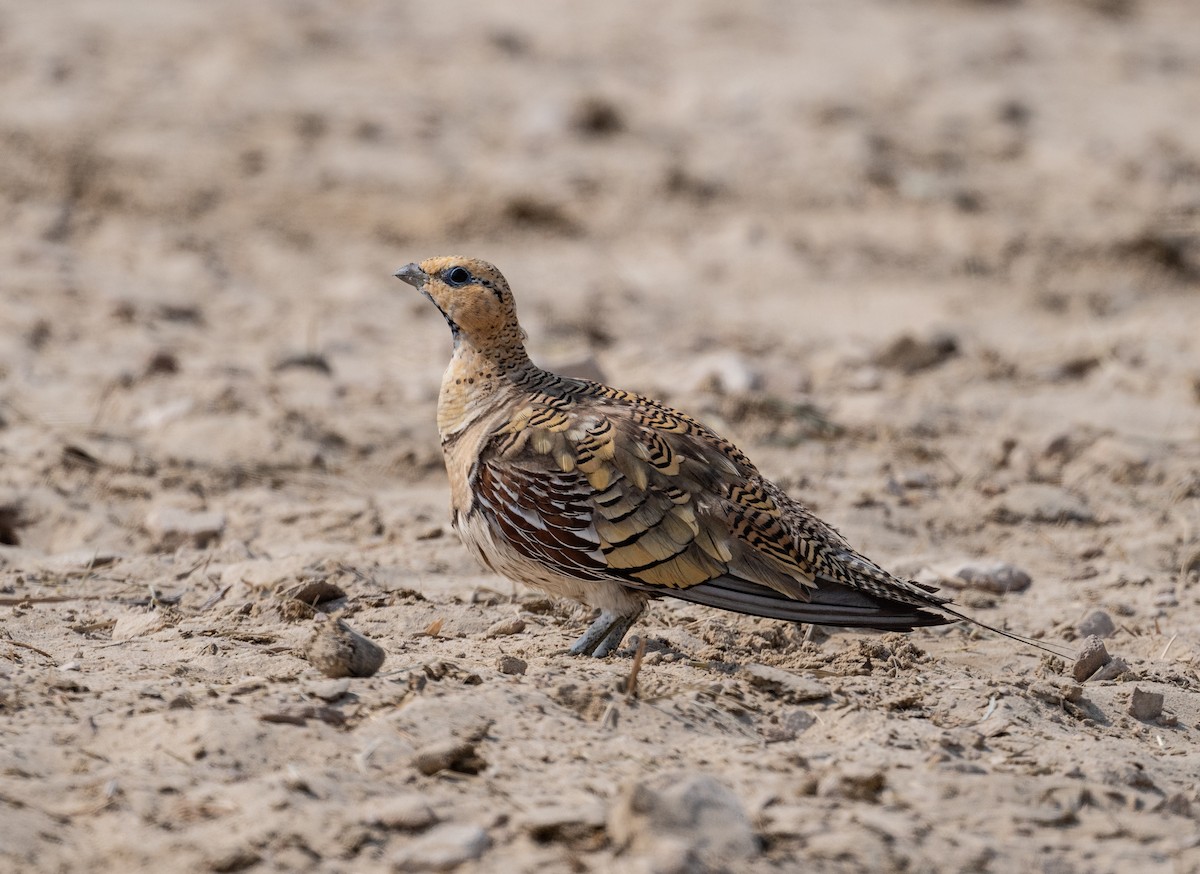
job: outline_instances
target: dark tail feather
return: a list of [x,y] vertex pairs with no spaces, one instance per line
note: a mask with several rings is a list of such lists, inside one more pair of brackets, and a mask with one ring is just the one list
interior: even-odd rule
[[[937,588],[916,583],[910,584],[930,592],[928,606],[921,606],[877,597],[840,585],[827,585],[813,590],[810,601],[799,601],[767,587],[738,578],[726,576],[686,588],[669,591],[672,597],[740,613],[802,623],[896,631],[909,631],[916,627],[942,625],[961,620],[1004,637],[1063,658],[1074,658],[1070,652],[1053,649],[1051,645],[987,624],[958,611],[946,599],[933,594]],[[655,588],[655,594],[666,594],[661,588]]]
[[954,620],[909,604],[874,597],[859,591],[840,586],[815,589],[809,601],[796,600],[772,589],[736,577],[721,577],[702,584],[670,591],[672,597],[736,612],[794,622],[896,631],[907,631],[915,627],[945,624]]
[[1006,638],[1038,649],[1057,657],[1072,660],[1076,656],[1068,648],[1060,645],[1050,644],[992,626],[960,612],[952,607],[943,605],[938,608],[954,618],[946,621],[961,620]]

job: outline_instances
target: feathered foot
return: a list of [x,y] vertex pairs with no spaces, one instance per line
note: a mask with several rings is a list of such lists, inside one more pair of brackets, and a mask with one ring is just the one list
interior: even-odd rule
[[604,611],[575,642],[568,651],[570,655],[590,655],[597,658],[602,658],[617,649],[628,631],[641,615],[642,610],[639,606],[636,613],[620,614]]

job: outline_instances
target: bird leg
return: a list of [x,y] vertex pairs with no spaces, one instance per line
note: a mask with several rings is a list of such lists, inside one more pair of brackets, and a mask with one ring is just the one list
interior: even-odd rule
[[634,613],[619,614],[604,610],[600,615],[568,650],[571,655],[589,655],[599,658],[605,657],[619,646],[625,635],[642,613],[640,606]]

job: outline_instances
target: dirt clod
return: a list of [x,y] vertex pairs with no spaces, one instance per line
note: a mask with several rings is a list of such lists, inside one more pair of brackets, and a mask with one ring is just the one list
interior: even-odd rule
[[528,666],[526,661],[515,656],[509,655],[503,655],[497,658],[496,666],[500,673],[508,675],[523,675],[526,671]]
[[1083,682],[1088,679],[1111,660],[1104,643],[1099,637],[1089,636],[1084,642],[1077,657],[1072,669],[1072,675],[1077,682]]
[[1129,714],[1142,721],[1150,721],[1158,718],[1163,710],[1164,696],[1161,692],[1149,691],[1135,686],[1130,694]]
[[319,623],[305,648],[305,656],[311,664],[327,676],[334,678],[347,677],[368,677],[377,672],[384,662],[386,655],[384,650],[372,641],[355,631],[341,619],[334,619]]

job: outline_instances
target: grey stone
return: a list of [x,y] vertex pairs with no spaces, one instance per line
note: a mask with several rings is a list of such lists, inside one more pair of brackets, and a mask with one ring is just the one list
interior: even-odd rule
[[1076,627],[1078,632],[1084,637],[1091,636],[1102,638],[1110,637],[1116,630],[1113,621],[1104,610],[1094,610],[1081,620]]
[[953,571],[953,576],[961,581],[969,588],[1000,594],[1023,591],[1031,585],[1031,577],[1026,571],[1008,562],[1000,561],[965,562]]

